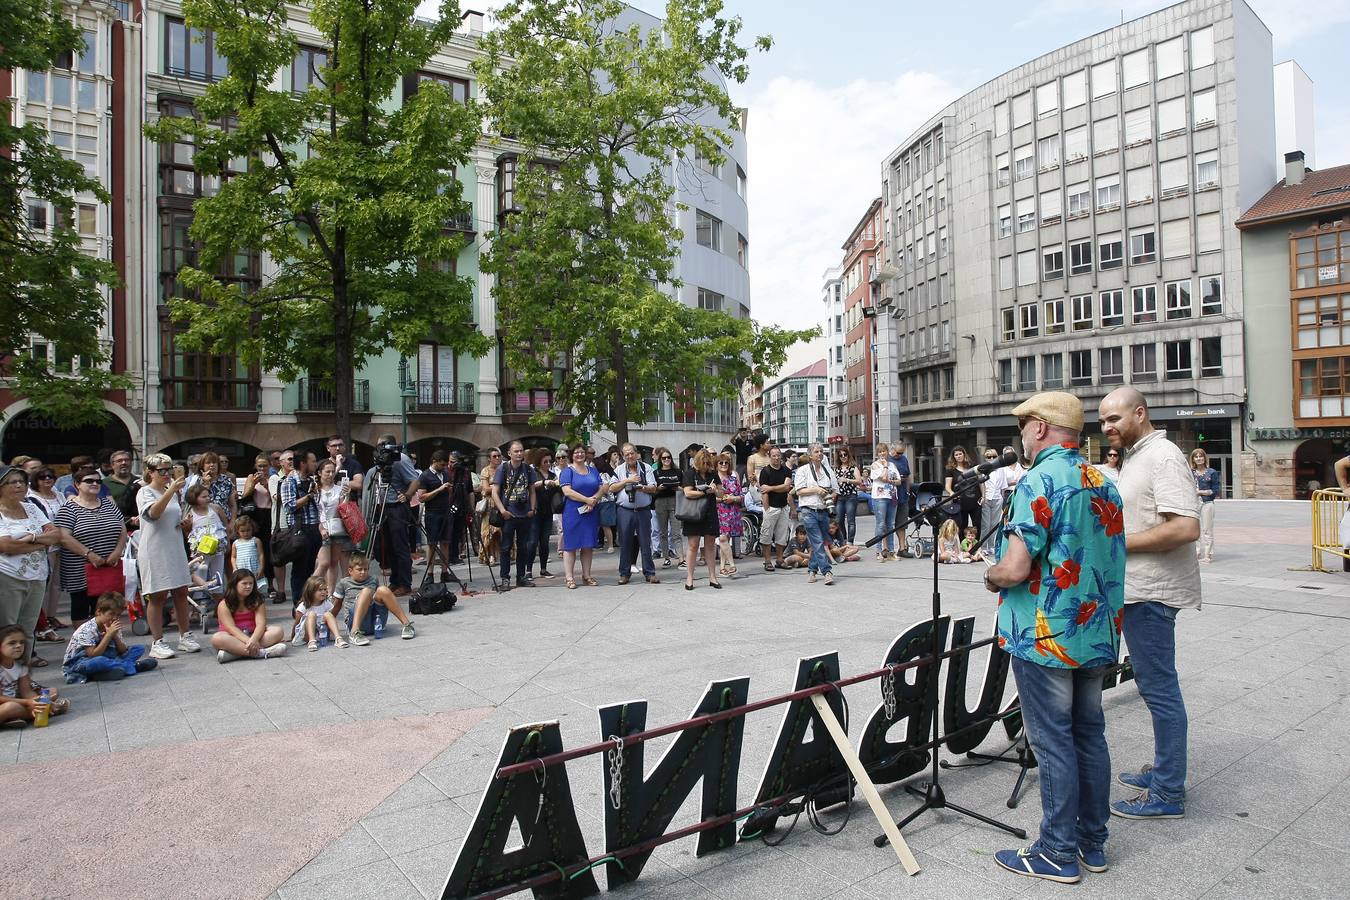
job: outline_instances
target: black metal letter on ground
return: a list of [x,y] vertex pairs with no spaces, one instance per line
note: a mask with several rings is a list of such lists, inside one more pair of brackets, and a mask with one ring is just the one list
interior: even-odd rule
[[[491,778],[442,894],[443,900],[468,897],[581,863],[589,859],[575,812],[565,766],[541,767],[537,775],[505,779]],[[564,750],[557,722],[516,727],[508,734],[496,768],[558,753]],[[598,887],[590,870],[535,890],[536,897],[577,897],[598,894]],[[518,827],[523,846],[507,848],[514,826]]]
[[[948,753],[959,754],[973,750],[983,742],[994,725],[996,715],[1002,703],[1010,667],[1010,656],[991,644],[979,701],[974,710],[968,710],[966,704],[970,651],[949,658],[942,708],[944,733]],[[975,621],[973,617],[965,617],[955,621],[952,627],[951,645],[954,651],[972,644]]]
[[[874,709],[864,729],[859,748],[859,757],[876,784],[893,783],[923,770],[929,759],[928,750],[910,748],[921,747],[930,740],[932,715],[936,714],[937,700],[938,667],[930,663],[882,677],[883,702]],[[916,624],[894,640],[885,658],[884,665],[899,665],[925,657],[932,651],[931,619]],[[905,735],[899,743],[888,740],[886,735],[902,720],[906,722]],[[939,644],[944,647],[949,618],[944,616],[938,620]]]
[[[649,778],[643,778],[645,742],[622,748],[615,756],[606,756],[604,793],[606,849],[612,853],[662,835],[698,782],[702,780],[701,820],[728,815],[736,810],[739,765],[745,717],[736,716],[681,732],[661,757]],[[605,737],[624,737],[646,730],[647,702],[638,701],[599,709],[601,732]],[[750,683],[748,677],[712,683],[689,718],[694,719],[746,704]],[[622,865],[607,863],[607,882],[610,887],[637,879],[651,854],[650,850],[625,857]],[[699,833],[696,855],[700,856],[735,844],[735,823],[729,821],[725,825]]]

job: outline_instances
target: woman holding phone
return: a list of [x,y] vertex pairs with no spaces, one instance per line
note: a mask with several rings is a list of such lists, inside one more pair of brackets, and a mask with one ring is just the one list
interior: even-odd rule
[[188,587],[191,583],[183,531],[183,510],[178,500],[186,480],[182,475],[171,478],[174,462],[165,454],[152,454],[145,459],[144,485],[137,494],[137,508],[141,524],[138,540],[138,562],[141,590],[146,602],[146,613],[153,640],[149,656],[156,659],[169,659],[177,655],[163,636],[165,600],[172,598],[180,634],[177,651],[194,653],[202,649],[189,629],[188,606]]

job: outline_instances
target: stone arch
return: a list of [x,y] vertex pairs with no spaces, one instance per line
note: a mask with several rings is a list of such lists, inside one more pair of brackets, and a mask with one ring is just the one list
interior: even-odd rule
[[1342,453],[1329,438],[1314,438],[1301,442],[1294,452],[1293,483],[1293,496],[1297,499],[1309,499],[1315,486],[1323,488],[1337,486],[1334,469],[1334,465]]
[[19,454],[35,456],[48,463],[63,464],[76,454],[95,454],[102,448],[131,450],[134,458],[140,456],[141,430],[135,418],[120,405],[106,400],[102,401],[105,408],[111,415],[105,423],[77,428],[61,428],[51,418],[38,415],[26,399],[18,399],[4,409],[0,429],[0,455],[5,461]]

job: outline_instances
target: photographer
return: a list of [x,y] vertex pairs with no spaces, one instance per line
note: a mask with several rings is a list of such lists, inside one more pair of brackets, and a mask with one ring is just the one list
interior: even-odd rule
[[[448,467],[449,455],[447,451],[439,449],[432,453],[430,467],[422,472],[417,481],[416,489],[425,512],[424,522],[428,546],[440,554],[443,582],[449,582],[451,495],[454,484],[452,470]],[[434,568],[434,557],[428,557],[428,571]]]
[[390,567],[391,573],[389,585],[397,598],[412,593],[412,564],[409,538],[410,508],[408,502],[419,476],[409,457],[391,433],[378,438],[374,461],[386,483],[385,512],[382,533],[382,563]]
[[617,480],[609,489],[617,495],[618,517],[618,538],[620,545],[619,584],[627,584],[639,553],[642,572],[646,582],[654,584],[659,583],[651,551],[651,518],[653,498],[659,489],[652,468],[642,462],[634,444],[627,443],[622,446],[623,462],[614,471]]
[[318,482],[314,476],[315,466],[315,454],[311,451],[293,451],[294,470],[281,482],[281,500],[282,514],[286,525],[297,524],[306,538],[306,551],[291,563],[291,597],[297,601],[302,595],[304,584],[314,573],[318,553],[322,543],[322,537],[319,526],[320,516],[318,497]]

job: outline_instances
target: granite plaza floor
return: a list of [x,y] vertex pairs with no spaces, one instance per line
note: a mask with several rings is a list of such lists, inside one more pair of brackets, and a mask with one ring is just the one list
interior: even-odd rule
[[[800,572],[767,573],[749,559],[723,591],[681,589],[681,569],[661,569],[662,585],[615,584],[616,556],[598,556],[599,587],[566,591],[559,577],[535,589],[467,597],[451,614],[419,619],[417,640],[219,665],[210,653],[167,661],[158,670],[118,683],[69,687],[74,711],[46,729],[0,729],[0,787],[18,801],[0,840],[0,894],[10,897],[107,896],[135,897],[438,898],[510,725],[556,719],[569,748],[600,739],[595,707],[603,703],[646,698],[651,725],[684,719],[711,679],[748,674],[752,700],[790,690],[797,658],[837,649],[845,675],[876,667],[893,637],[928,613],[930,568],[911,560],[844,564],[833,587],[807,584]],[[1111,819],[1110,870],[1069,888],[1014,876],[995,868],[991,854],[1018,841],[951,813],[928,813],[904,832],[924,871],[908,878],[891,850],[872,846],[877,827],[861,802],[841,835],[819,836],[803,821],[779,848],[750,842],[698,859],[691,838],[658,848],[637,882],[612,892],[621,898],[815,898],[1117,896],[1186,898],[1344,897],[1350,878],[1350,668],[1350,574],[1308,572],[1308,506],[1302,503],[1223,501],[1218,510],[1216,563],[1203,568],[1206,607],[1179,619],[1179,667],[1191,721],[1187,816],[1164,824]],[[947,773],[949,799],[1034,831],[1040,815],[1035,774],[1018,810],[1004,807],[1015,770],[995,766]],[[1128,684],[1105,695],[1113,767],[1130,770],[1151,759],[1151,723],[1135,689]],[[601,761],[592,757],[567,764],[576,808],[592,854],[603,849]],[[946,612],[976,616],[978,634],[991,627],[993,603],[974,566],[942,568]],[[738,800],[751,802],[781,716],[781,707],[747,717]],[[854,739],[880,695],[874,681],[848,689]],[[916,802],[894,784],[881,794],[898,818]],[[698,818],[693,801],[676,818],[677,827]],[[650,766],[667,744],[660,740],[647,751]],[[474,587],[487,587],[487,574],[474,566]],[[56,668],[38,675],[59,684]]]

